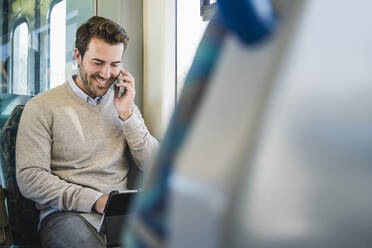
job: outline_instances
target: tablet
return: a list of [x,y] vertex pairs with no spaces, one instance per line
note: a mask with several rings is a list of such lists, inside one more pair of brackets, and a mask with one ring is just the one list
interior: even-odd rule
[[[130,205],[133,199],[139,194],[138,190],[130,190],[123,192],[119,193],[116,191],[111,192],[106,205],[104,211],[99,228],[99,232],[104,234],[109,226],[120,224],[120,222],[126,215],[130,214]],[[119,227],[112,227],[119,229]]]

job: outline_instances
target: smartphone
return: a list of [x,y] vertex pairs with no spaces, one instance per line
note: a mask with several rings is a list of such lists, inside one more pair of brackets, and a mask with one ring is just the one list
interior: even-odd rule
[[[121,98],[124,93],[125,95],[125,90],[127,89],[123,86],[121,86],[120,88],[119,86],[118,97],[119,98]],[[121,81],[121,80],[118,79],[118,77],[122,75],[121,72],[115,80],[115,85]]]

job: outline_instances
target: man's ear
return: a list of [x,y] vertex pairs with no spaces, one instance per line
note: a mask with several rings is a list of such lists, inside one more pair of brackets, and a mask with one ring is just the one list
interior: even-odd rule
[[80,53],[76,47],[74,50],[74,59],[78,64],[79,68],[80,67],[82,58]]

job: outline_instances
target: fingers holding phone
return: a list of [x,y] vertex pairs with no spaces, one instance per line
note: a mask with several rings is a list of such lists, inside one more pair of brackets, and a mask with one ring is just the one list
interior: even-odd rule
[[[119,80],[119,76],[123,75],[121,73],[116,77],[115,82],[115,97],[116,95],[119,99],[120,98],[124,95],[122,94],[125,94],[126,89],[125,86],[120,86],[120,82],[121,82],[123,81]],[[119,89],[116,89],[117,88]]]
[[[135,81],[133,76],[128,72],[122,69],[119,74],[115,81],[115,97],[116,95],[119,99],[120,98],[124,95],[128,95],[130,98],[132,94],[134,100],[135,90]],[[127,93],[128,90],[128,94]]]
[[124,120],[128,119],[131,115],[132,111],[131,107],[133,103],[135,95],[135,81],[133,76],[128,72],[123,69],[122,69],[115,82],[115,88],[114,86],[115,94],[115,98],[114,100],[115,106],[121,119]]

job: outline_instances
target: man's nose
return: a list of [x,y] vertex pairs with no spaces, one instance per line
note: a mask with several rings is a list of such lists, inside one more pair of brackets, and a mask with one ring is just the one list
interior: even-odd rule
[[100,70],[100,75],[106,79],[108,79],[109,78],[111,74],[111,70],[110,65],[104,65],[101,71]]

